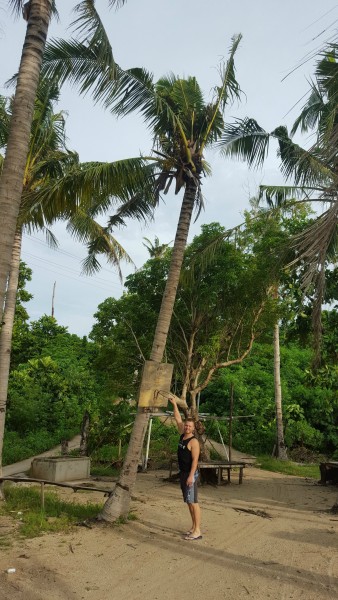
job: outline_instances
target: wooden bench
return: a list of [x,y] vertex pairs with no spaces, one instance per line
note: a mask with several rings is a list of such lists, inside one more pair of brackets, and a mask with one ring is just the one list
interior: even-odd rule
[[338,484],[338,461],[328,461],[326,462],[322,462],[319,467],[321,476],[320,483],[325,486],[328,481]]
[[57,482],[53,481],[26,477],[4,476],[0,476],[0,487],[4,481],[10,481],[18,483],[39,483],[41,487],[41,508],[44,509],[44,485],[51,485],[74,489],[72,490],[75,492],[79,491],[77,490],[95,491],[104,493],[105,496],[107,496],[113,491],[104,488],[88,486],[81,485],[81,484]]
[[[227,480],[230,484],[231,480],[231,470],[235,468],[239,468],[239,484],[242,484],[243,478],[243,470],[246,466],[246,462],[230,461],[203,461],[199,462],[199,469],[216,469],[217,473],[218,480],[218,484],[221,484],[223,477],[223,470],[227,470]],[[172,475],[173,467],[174,464],[178,465],[177,458],[173,457],[170,460],[169,473],[169,477],[173,476]]]

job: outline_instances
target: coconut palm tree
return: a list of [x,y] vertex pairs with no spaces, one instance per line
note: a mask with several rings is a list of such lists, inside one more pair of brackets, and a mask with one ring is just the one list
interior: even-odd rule
[[151,258],[161,258],[165,252],[171,242],[167,243],[160,244],[160,242],[158,236],[155,236],[154,240],[154,244],[149,238],[145,237],[144,236],[145,244],[143,241],[143,244],[147,249]]
[[315,292],[313,311],[313,320],[317,354],[318,356],[321,327],[320,314],[324,296],[325,276],[325,264],[328,255],[337,256],[338,180],[338,157],[337,153],[338,127],[338,78],[337,45],[333,45],[333,49],[320,55],[315,74],[315,81],[311,85],[309,97],[291,131],[292,136],[299,128],[303,132],[313,131],[314,142],[308,150],[294,143],[285,127],[278,127],[272,132],[267,132],[253,119],[248,118],[236,121],[227,127],[220,143],[221,150],[226,155],[231,155],[248,162],[249,166],[258,167],[263,163],[269,149],[270,139],[276,139],[278,143],[278,154],[281,160],[281,170],[286,179],[293,179],[294,184],[290,186],[261,186],[260,196],[270,203],[275,203],[281,206],[289,200],[297,200],[301,202],[319,202],[328,207],[306,230],[292,239],[292,246],[296,254],[293,265],[304,263],[306,267],[303,272],[302,283],[304,290],[313,285]]
[[[47,73],[57,75],[62,81],[69,77],[73,83],[81,83],[82,91],[91,88],[96,100],[102,99],[106,106],[121,116],[138,109],[149,124],[154,136],[153,153],[142,158],[153,166],[152,176],[155,202],[159,200],[162,193],[167,193],[171,184],[175,184],[175,193],[184,192],[168,276],[149,360],[159,364],[163,357],[192,215],[195,205],[199,211],[202,207],[201,180],[204,175],[210,174],[210,168],[204,159],[204,151],[219,139],[224,129],[224,111],[229,102],[241,94],[235,77],[234,58],[241,36],[235,36],[232,42],[229,59],[220,69],[220,84],[215,88],[212,100],[206,103],[201,90],[194,76],[184,79],[171,75],[154,82],[149,73],[141,69],[132,69],[119,79],[118,89],[107,77],[98,78],[102,68],[99,47],[95,48],[97,58],[95,59],[90,41],[81,45],[70,42],[57,42],[49,46],[45,55],[45,68]],[[127,453],[119,480],[114,491],[107,501],[101,514],[101,518],[110,521],[128,513],[132,489],[134,485],[149,414],[139,409],[135,421]],[[107,49],[107,38],[105,37],[105,49]]]
[[[0,311],[2,315],[6,286],[10,265],[17,218],[20,206],[24,175],[35,99],[43,53],[53,6],[52,0],[31,0],[25,7],[24,17],[27,21],[27,30],[21,60],[15,96],[13,103],[11,125],[8,136],[6,156],[4,161],[0,186],[0,210],[3,217],[1,233],[0,270]],[[24,2],[17,0],[10,0],[10,5],[19,13],[23,8]]]
[[[154,135],[154,144],[153,153],[159,168],[155,179],[156,193],[167,192],[173,181],[175,185],[175,193],[184,192],[168,275],[153,341],[150,360],[158,364],[162,361],[173,310],[192,215],[195,205],[199,211],[202,206],[201,181],[203,176],[210,173],[210,169],[205,160],[204,153],[220,136],[224,126],[223,114],[229,99],[239,96],[239,88],[234,75],[234,55],[240,41],[239,35],[233,41],[228,62],[221,71],[221,82],[215,91],[215,96],[209,104],[205,102],[200,88],[195,78],[181,79],[172,75],[161,79],[151,87],[149,77],[144,78],[142,73],[139,79],[145,84],[144,105],[140,108],[150,122]],[[127,453],[119,481],[113,493],[105,504],[101,517],[106,520],[113,521],[120,516],[128,513],[131,492],[135,479],[149,413],[139,411],[136,417]],[[133,109],[135,101],[140,102],[139,92],[136,99],[127,87],[114,106],[119,113],[128,113]],[[159,111],[159,105],[166,108]]]
[[[80,163],[77,154],[68,150],[66,145],[64,116],[62,112],[54,113],[54,105],[59,99],[59,90],[55,82],[48,80],[41,80],[38,88],[32,124],[29,150],[26,163],[21,205],[18,218],[6,295],[4,313],[0,335],[0,472],[3,441],[10,361],[11,345],[19,272],[22,232],[27,231],[45,230],[50,243],[57,243],[49,228],[56,220],[67,220],[69,233],[87,245],[88,254],[83,264],[84,271],[88,273],[95,271],[99,268],[98,254],[103,254],[112,265],[120,269],[120,261],[124,259],[130,262],[129,257],[107,228],[99,224],[94,217],[115,200],[120,186],[120,201],[125,199],[126,192],[132,197],[133,189],[133,180],[140,170],[144,175],[145,169],[134,160],[132,174],[128,173],[124,182],[120,169],[106,163]],[[0,97],[0,147],[5,149],[8,135],[12,104],[11,100]],[[54,191],[58,189],[58,182],[72,179],[72,188],[68,190],[65,198]],[[137,185],[143,185],[146,190],[146,183],[137,178]],[[123,223],[123,216],[119,215],[119,224]],[[113,175],[109,176],[109,169],[113,169]]]
[[[16,91],[13,102],[12,115],[0,185],[0,211],[2,216],[0,244],[0,313],[2,314],[14,239],[17,219],[20,207],[27,154],[29,146],[31,125],[34,111],[34,103],[40,75],[41,66],[51,15],[56,12],[55,0],[8,0],[9,4],[18,15],[22,13],[27,22],[27,27],[17,79]],[[118,7],[124,4],[126,0],[108,0],[108,7]],[[94,0],[85,0],[78,5],[79,10],[84,5],[89,6],[94,5]],[[111,63],[110,77],[114,78],[116,74],[113,63]]]

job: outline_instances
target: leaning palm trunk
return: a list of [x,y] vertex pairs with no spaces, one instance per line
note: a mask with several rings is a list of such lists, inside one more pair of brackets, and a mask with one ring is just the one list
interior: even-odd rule
[[[157,362],[161,362],[164,352],[171,320],[187,240],[197,189],[197,184],[193,179],[186,187],[181,209],[167,281],[158,318],[150,359]],[[117,518],[128,515],[132,490],[135,482],[145,434],[150,413],[138,409],[131,436],[126,457],[122,469],[121,474],[114,491],[109,497],[103,508],[99,518],[113,523]]]
[[12,249],[21,199],[24,175],[29,144],[32,119],[43,54],[51,13],[51,0],[30,0],[28,9],[29,13],[27,29],[19,70],[16,90],[13,102],[13,108],[6,154],[0,184],[0,213],[2,217],[0,255],[0,314],[2,315],[8,275],[10,268]]
[[19,276],[20,259],[22,235],[20,231],[16,231],[12,254],[12,260],[8,284],[3,321],[0,334],[0,477],[2,474],[2,458],[4,434],[8,385],[10,367],[11,345],[16,304],[16,300]]
[[274,327],[274,376],[275,398],[276,420],[276,443],[274,455],[281,460],[287,460],[287,453],[284,440],[282,409],[282,394],[281,389],[280,366],[280,350],[279,329],[279,325],[277,322]]

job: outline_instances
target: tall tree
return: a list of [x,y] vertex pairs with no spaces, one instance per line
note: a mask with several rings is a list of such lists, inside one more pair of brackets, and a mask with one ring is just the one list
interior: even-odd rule
[[[267,297],[271,283],[265,262],[261,266],[252,252],[237,246],[235,241],[224,240],[215,250],[212,263],[205,270],[199,251],[225,230],[216,223],[202,226],[202,231],[186,249],[166,347],[166,359],[174,364],[175,382],[175,393],[193,414],[197,413],[196,396],[209,385],[220,369],[241,363],[249,353],[254,341],[264,329],[270,328],[275,312]],[[112,389],[117,393],[135,393],[140,376],[131,388],[133,373],[139,374],[143,363],[151,345],[151,333],[155,324],[169,268],[171,250],[164,257],[148,260],[144,267],[128,277],[125,286],[128,290],[119,300],[109,298],[99,306],[91,336],[101,347],[100,358],[104,372],[109,370]],[[110,357],[113,365],[108,365]]]
[[[2,215],[0,265],[0,313],[2,314],[11,259],[17,220],[21,199],[26,161],[29,146],[30,132],[33,115],[35,98],[39,79],[42,60],[53,4],[52,0],[30,0],[25,6],[24,15],[27,21],[26,35],[22,53],[15,95],[13,103],[13,111],[7,143],[7,149],[0,184],[0,211]],[[23,6],[22,0],[10,0],[10,4],[19,13]]]
[[[159,364],[162,360],[174,304],[189,228],[194,206],[202,207],[202,198],[200,184],[202,176],[211,172],[204,158],[204,151],[219,139],[224,129],[223,115],[228,102],[239,97],[240,90],[235,77],[234,58],[241,36],[236,36],[233,40],[228,61],[220,69],[221,81],[214,91],[212,102],[206,103],[201,90],[195,78],[182,79],[172,75],[161,79],[155,83],[149,73],[140,69],[132,69],[119,79],[119,87],[114,86],[107,76],[107,56],[108,38],[104,38],[105,54],[89,42],[80,46],[71,42],[59,42],[49,47],[45,55],[47,72],[64,80],[68,77],[75,83],[81,82],[81,90],[92,88],[94,96],[117,114],[126,115],[135,110],[139,110],[149,124],[154,136],[153,154],[147,158],[153,166],[153,176],[155,201],[159,200],[161,192],[167,193],[171,183],[175,181],[175,193],[184,192],[168,276],[149,360]],[[110,521],[128,513],[132,488],[135,482],[138,464],[148,420],[148,413],[138,410],[127,453],[119,481],[104,508],[101,517]],[[98,23],[98,27],[102,32],[102,24]]]
[[[37,93],[31,131],[30,144],[26,164],[21,202],[12,254],[0,340],[0,471],[10,363],[11,345],[19,272],[22,231],[45,230],[49,240],[55,243],[55,239],[48,227],[58,219],[67,220],[69,233],[88,245],[88,255],[84,263],[84,270],[88,272],[95,271],[99,267],[98,254],[104,254],[109,262],[119,268],[120,259],[131,260],[109,231],[94,220],[94,215],[109,203],[112,203],[119,193],[124,195],[140,167],[134,164],[132,177],[128,176],[128,181],[120,177],[107,177],[110,168],[116,173],[114,166],[106,163],[80,163],[77,154],[68,150],[66,145],[64,116],[62,112],[54,112],[54,106],[59,98],[59,91],[55,82],[45,79],[40,81]],[[12,102],[0,97],[0,147],[6,147]],[[72,190],[63,196],[53,193],[58,189],[65,178],[72,180]],[[95,178],[89,176],[95,169]]]
[[270,139],[274,137],[278,141],[281,169],[286,179],[293,178],[294,186],[261,186],[261,193],[268,202],[274,201],[281,205],[291,199],[297,198],[300,202],[319,202],[328,207],[308,228],[293,238],[292,245],[296,253],[295,264],[305,263],[307,267],[303,272],[303,288],[307,289],[313,285],[316,291],[313,304],[313,320],[315,333],[317,358],[319,358],[319,344],[321,332],[321,322],[320,318],[325,288],[325,266],[327,255],[336,256],[337,250],[338,181],[337,176],[338,102],[338,79],[337,44],[333,44],[331,51],[321,53],[316,67],[315,80],[311,85],[309,97],[291,131],[291,136],[300,128],[302,132],[314,131],[314,141],[308,150],[294,143],[285,127],[280,126],[270,133],[266,132],[254,119],[249,118],[238,120],[227,128],[220,144],[223,152],[228,155],[233,155],[247,161],[250,166],[257,167],[263,163],[268,151]]
[[[205,149],[213,145],[220,139],[225,126],[223,117],[226,107],[231,100],[240,96],[240,89],[235,77],[234,56],[241,39],[240,35],[233,38],[228,61],[220,66],[220,84],[215,87],[212,100],[206,103],[199,85],[194,77],[183,79],[171,75],[154,82],[152,76],[143,69],[131,69],[120,73],[117,86],[110,76],[111,45],[97,13],[95,28],[93,24],[93,12],[81,11],[78,28],[82,31],[83,41],[58,41],[48,46],[44,59],[44,72],[50,76],[57,77],[61,83],[67,79],[80,86],[82,92],[91,91],[95,101],[100,101],[115,114],[126,115],[137,110],[143,115],[153,134],[154,140],[153,154],[143,159],[153,165],[152,178],[155,203],[159,201],[161,193],[167,193],[172,182],[175,182],[175,193],[184,192],[167,281],[159,314],[149,360],[160,363],[163,357],[194,205],[200,210],[203,203],[200,184],[202,176],[210,173],[210,168],[204,158]],[[105,505],[100,517],[111,522],[128,513],[132,489],[135,482],[138,465],[149,414],[139,409],[136,417],[127,453],[119,480],[113,493]],[[140,200],[145,200],[141,190]]]
[[[0,185],[0,212],[2,216],[1,226],[0,259],[0,312],[2,316],[13,246],[23,187],[25,168],[29,145],[31,125],[34,111],[34,103],[40,75],[42,59],[52,12],[56,12],[55,0],[8,0],[9,4],[18,15],[22,13],[27,22],[27,27],[17,79],[16,89],[13,104],[13,111],[7,143],[6,153]],[[108,0],[108,5],[118,7],[124,4],[126,0]],[[78,5],[78,9],[88,6],[94,6],[94,0],[84,0]],[[112,58],[110,77],[115,77],[114,62]]]

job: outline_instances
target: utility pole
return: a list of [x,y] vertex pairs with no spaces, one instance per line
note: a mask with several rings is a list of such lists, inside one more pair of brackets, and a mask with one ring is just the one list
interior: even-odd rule
[[234,395],[234,386],[233,382],[231,382],[230,389],[230,403],[229,424],[229,462],[231,462],[232,456],[232,435],[233,415]]
[[56,281],[55,281],[53,286],[52,301],[52,307],[51,316],[54,317],[54,303],[55,295]]

